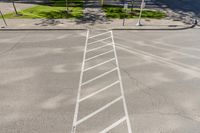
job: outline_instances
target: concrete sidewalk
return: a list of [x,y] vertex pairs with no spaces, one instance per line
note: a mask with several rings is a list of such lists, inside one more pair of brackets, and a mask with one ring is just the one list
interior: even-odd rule
[[[4,14],[9,13],[15,12],[14,11],[13,6],[11,2],[0,2],[0,9]],[[35,4],[29,4],[19,3],[15,3],[17,10],[21,10],[35,6],[37,5]]]
[[87,28],[92,29],[174,29],[187,27],[191,26],[185,24],[180,21],[164,20],[149,19],[143,20],[142,21],[143,26],[138,27],[136,24],[138,20],[136,19],[127,19],[125,20],[125,24],[123,27],[123,20],[121,19],[111,19],[104,21],[93,21],[91,22],[78,20],[68,19],[69,20],[63,19],[50,20],[42,19],[6,19],[8,26],[5,27],[3,22],[1,19],[0,23],[1,29],[89,29]]

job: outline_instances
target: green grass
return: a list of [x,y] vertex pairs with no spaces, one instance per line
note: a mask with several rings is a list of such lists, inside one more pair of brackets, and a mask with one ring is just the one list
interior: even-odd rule
[[[83,7],[83,0],[68,0],[68,6],[73,7]],[[53,6],[61,7],[65,7],[66,5],[66,0],[52,0],[52,2],[54,2]]]
[[[138,18],[140,11],[140,9],[136,9],[134,8],[131,12],[131,9],[129,9],[128,8],[127,13],[124,11],[123,7],[116,7],[104,6],[103,9],[106,14],[106,17],[109,18],[116,18],[120,19],[125,18]],[[143,9],[142,18],[147,18],[158,19],[165,18],[166,16],[166,14],[164,12],[155,10],[151,10],[145,9],[144,11]]]
[[9,13],[4,15],[5,18],[23,18],[34,19],[39,18],[54,19],[58,19],[75,18],[81,18],[83,15],[83,4],[82,0],[68,0],[69,6],[69,10],[72,12],[68,13],[66,11],[66,5],[65,0],[52,0],[52,4],[48,6],[49,5],[40,5],[29,8],[24,10],[19,11],[17,12],[21,15],[17,15],[14,13]]

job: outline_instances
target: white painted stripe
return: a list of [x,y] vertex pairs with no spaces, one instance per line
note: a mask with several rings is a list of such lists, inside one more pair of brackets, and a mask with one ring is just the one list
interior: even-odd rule
[[104,41],[111,38],[112,37],[108,37],[103,39],[101,39],[87,44],[90,45],[95,44],[95,43]]
[[91,98],[91,97],[96,95],[104,91],[117,84],[120,83],[119,80],[115,82],[97,91],[91,94],[80,99],[79,102],[81,102],[89,98]]
[[107,54],[113,52],[113,50],[109,50],[109,51],[102,53],[92,57],[86,59],[85,61],[89,61],[96,58]]
[[81,89],[81,85],[83,78],[83,72],[85,64],[86,53],[87,47],[88,38],[89,34],[89,30],[87,30],[86,40],[85,45],[84,51],[82,64],[80,77],[79,81],[79,85],[77,97],[76,102],[75,111],[74,115],[73,124],[72,128],[71,133],[75,133],[76,131],[76,124],[78,116],[79,104],[79,102],[78,102],[80,98]]
[[[157,59],[158,60],[162,60],[168,62],[170,62],[174,64],[179,65],[183,67],[188,68],[192,70],[200,72],[200,68],[198,67],[193,66],[189,65],[176,61],[172,60],[168,58],[166,58],[152,54],[141,50],[136,49],[130,49],[132,50],[137,51],[135,52],[141,53],[145,55],[150,56],[153,58]],[[124,46],[120,44],[116,44],[119,45],[116,47],[120,47],[120,48],[129,50],[130,48],[128,47],[124,48]]]
[[128,118],[124,117],[122,118],[116,122],[111,125],[100,132],[98,133],[107,133],[108,132],[123,122]]
[[118,56],[117,55],[116,48],[113,35],[113,32],[111,31],[113,46],[114,52],[116,60],[118,75],[120,82],[121,93],[122,95],[123,101],[123,105],[126,117],[127,117],[127,121],[125,122],[127,122],[128,132],[131,133],[132,133],[132,128],[131,127],[130,120],[127,108],[127,105],[125,97],[124,90],[122,82],[121,73],[119,67]]
[[85,85],[93,81],[95,81],[95,80],[100,78],[104,76],[117,70],[117,68],[115,68],[102,74],[94,78],[87,81],[83,83],[82,84],[81,86]]
[[102,33],[89,37],[89,39],[100,36],[106,34],[110,33],[112,31],[110,31]]
[[116,59],[114,58],[108,60],[93,66],[85,69],[84,72],[95,68],[110,62]]
[[[179,50],[169,49],[171,48],[165,48],[153,45],[149,44],[145,44],[144,42],[134,42],[133,44],[139,45],[140,47],[140,45],[150,47],[157,49],[160,49],[164,51],[168,51],[178,54],[193,58],[200,60],[200,57],[195,55],[189,54],[184,52],[178,51],[182,49],[183,48],[179,48]],[[130,40],[129,42],[131,43]]]
[[122,50],[138,56],[143,57],[148,57],[155,61],[155,63],[159,63],[161,65],[166,65],[166,64],[170,67],[181,72],[183,72],[189,75],[193,75],[192,76],[200,78],[200,72],[196,71],[191,68],[189,68],[185,66],[184,65],[177,62],[172,61],[164,58],[163,60],[162,58],[158,56],[156,58],[155,54],[153,57],[150,53],[147,54],[146,52],[146,54],[135,50],[135,49],[130,50],[121,46],[118,46],[116,47]]
[[104,106],[90,114],[76,122],[76,126],[87,120],[97,114],[109,107],[115,103],[122,99],[122,96],[121,96],[117,98]]
[[155,44],[162,45],[170,47],[174,47],[175,48],[189,50],[196,51],[200,51],[200,49],[196,47],[197,48],[184,46],[182,45],[180,46],[167,43],[163,42],[160,42],[159,40],[157,41],[153,41]]
[[108,44],[101,46],[91,49],[90,49],[86,51],[89,52],[101,49],[102,48],[109,46],[112,46],[112,43],[108,43]]

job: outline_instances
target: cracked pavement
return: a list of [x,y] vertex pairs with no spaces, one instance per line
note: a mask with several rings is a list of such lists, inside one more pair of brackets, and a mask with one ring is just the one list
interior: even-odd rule
[[[16,32],[6,31],[0,33],[0,118],[0,125],[1,133],[61,133],[65,132],[70,133],[73,119],[82,61],[83,52],[86,36],[86,31],[32,31]],[[134,133],[199,133],[200,129],[200,99],[199,95],[200,91],[200,46],[199,29],[188,29],[190,30],[162,31],[157,30],[145,31],[113,31],[124,89],[132,129]],[[93,133],[102,128],[104,124],[119,117],[123,113],[114,111],[121,111],[120,105],[115,105],[113,110],[109,110],[95,121],[96,117],[92,118],[91,126],[89,127],[82,124],[79,133]],[[83,104],[81,118],[118,96],[117,88],[113,87],[109,90],[96,96],[91,101]],[[113,69],[114,65],[105,64],[105,66],[91,72],[83,80],[87,80],[96,75],[98,75],[105,71],[105,68]],[[112,58],[113,54],[104,56],[86,65],[90,66],[100,62],[104,59]],[[112,132],[117,133],[126,132],[123,124],[118,127],[114,128]],[[108,77],[100,80],[97,88],[115,78]],[[95,87],[94,85],[85,90],[84,95],[92,94],[91,93]],[[95,31],[90,31],[93,35],[101,33],[105,31]],[[101,36],[101,39],[108,36]],[[94,52],[91,55],[99,54]],[[103,43],[108,43],[108,40]],[[94,44],[93,48],[97,47]]]

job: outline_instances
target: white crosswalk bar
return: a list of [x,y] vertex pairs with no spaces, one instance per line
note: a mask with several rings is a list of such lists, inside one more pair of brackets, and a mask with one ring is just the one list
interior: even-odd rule
[[126,117],[125,116],[119,120],[111,125],[100,132],[98,133],[107,133],[108,132],[120,124],[126,120]]
[[76,122],[76,126],[90,118],[102,111],[109,107],[115,103],[122,99],[122,96],[121,96],[117,98],[104,106],[90,114]]
[[85,69],[84,72],[85,72],[89,70],[93,69],[100,66],[115,60],[117,59],[113,58],[108,60],[93,66]]
[[111,33],[111,31],[107,31],[109,32],[106,32],[92,36],[88,38],[88,39],[92,38],[103,35],[109,33]]
[[101,42],[111,38],[112,37],[109,37],[102,39],[89,43],[88,42],[88,46],[94,44],[98,42]]
[[105,47],[114,45],[112,43],[108,43],[108,44],[101,46],[91,49],[87,50],[87,53],[93,51],[98,50]]
[[91,97],[96,95],[106,90],[119,83],[121,82],[119,80],[115,82],[97,91],[91,94],[80,99],[79,102],[81,102],[89,98],[91,98]]
[[113,48],[112,50],[110,50],[106,52],[96,55],[92,57],[86,59],[85,61],[89,61],[96,58],[107,54],[113,52]]
[[104,76],[117,70],[119,68],[115,68],[111,70],[100,75],[96,77],[85,82],[81,84],[81,86],[85,85],[100,78]]

